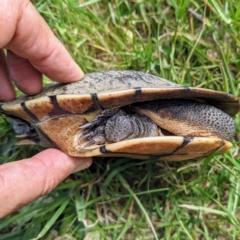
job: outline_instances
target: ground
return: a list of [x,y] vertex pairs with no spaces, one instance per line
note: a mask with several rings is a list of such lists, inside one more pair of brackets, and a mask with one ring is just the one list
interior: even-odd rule
[[[93,164],[89,169],[72,175],[53,192],[25,207],[18,212],[0,221],[0,239],[7,239],[78,239],[219,239],[240,239],[240,207],[239,194],[240,176],[239,149],[240,117],[238,113],[236,120],[237,133],[233,143],[233,147],[229,152],[219,156],[211,156],[202,161],[193,161],[182,163],[173,163],[150,161],[142,161],[123,158],[95,159]],[[119,69],[139,70],[157,75],[185,86],[195,86],[229,92],[236,96],[240,96],[240,29],[239,25],[240,13],[240,1],[208,1],[182,0],[119,1],[93,0],[86,1],[66,0],[59,1],[47,0],[34,0],[35,6],[84,71],[89,72]],[[39,147],[15,147],[16,140],[8,122],[4,117],[0,117],[0,163],[27,157],[39,151]]]

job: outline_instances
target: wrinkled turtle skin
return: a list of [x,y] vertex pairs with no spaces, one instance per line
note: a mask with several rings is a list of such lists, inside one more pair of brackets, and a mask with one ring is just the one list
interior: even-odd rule
[[[240,105],[239,99],[227,93],[206,89],[190,87],[184,87],[153,75],[134,71],[110,71],[86,74],[83,80],[68,84],[60,84],[56,83],[46,86],[41,93],[33,96],[22,96],[12,101],[0,103],[0,111],[12,119],[12,124],[15,131],[24,137],[19,144],[37,144],[49,148],[57,148],[70,155],[75,156],[120,156],[141,159],[146,159],[150,158],[168,161],[178,161],[192,159],[202,159],[213,152],[222,153],[230,149],[232,145],[229,141],[234,135],[235,129],[233,117],[239,112]],[[122,116],[124,120],[119,120],[118,116]],[[125,128],[125,119],[129,127]],[[128,131],[134,131],[130,135]]]

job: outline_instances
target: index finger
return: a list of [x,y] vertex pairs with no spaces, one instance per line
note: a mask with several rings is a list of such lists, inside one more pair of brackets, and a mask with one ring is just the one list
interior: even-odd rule
[[[83,77],[83,73],[79,67],[74,61],[66,49],[53,33],[44,20],[29,1],[19,0],[10,0],[13,4],[9,4],[9,0],[8,3],[3,4],[0,10],[0,15],[4,13],[4,11],[11,11],[7,15],[11,20],[0,18],[0,23],[1,29],[5,34],[0,37],[0,48],[4,47],[10,50],[19,56],[26,59],[40,72],[44,74],[53,80],[66,83],[79,80]],[[12,9],[8,9],[10,5]]]

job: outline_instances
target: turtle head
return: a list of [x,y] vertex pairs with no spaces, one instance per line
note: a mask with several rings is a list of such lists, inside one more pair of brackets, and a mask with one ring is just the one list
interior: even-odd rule
[[38,134],[31,124],[26,121],[23,120],[18,118],[11,117],[10,120],[10,124],[13,129],[17,135],[15,136],[20,138],[22,139],[15,144],[19,145],[39,145],[40,143],[40,139]]

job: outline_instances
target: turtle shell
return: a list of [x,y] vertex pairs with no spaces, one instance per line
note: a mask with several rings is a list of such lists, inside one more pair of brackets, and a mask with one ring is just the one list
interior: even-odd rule
[[[231,146],[231,142],[215,137],[197,137],[165,136],[141,138],[126,140],[120,142],[107,144],[100,146],[92,146],[84,148],[79,138],[82,130],[78,128],[93,118],[100,112],[105,109],[117,108],[135,103],[155,100],[160,99],[192,99],[215,106],[231,116],[236,115],[239,111],[240,107],[240,103],[238,99],[230,94],[222,92],[207,89],[181,86],[159,77],[141,72],[131,71],[110,71],[108,72],[102,72],[86,74],[83,80],[68,84],[60,84],[56,83],[45,86],[41,93],[33,96],[22,96],[12,101],[4,103],[0,103],[0,111],[12,118],[19,119],[25,123],[31,125],[37,133],[39,137],[39,144],[45,147],[52,147],[57,148],[70,155],[75,156],[124,156],[142,159],[152,158],[170,161],[178,161],[198,158],[202,158],[217,150],[219,154],[227,151]],[[21,143],[33,143],[33,140],[25,139]]]

